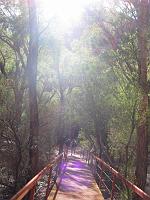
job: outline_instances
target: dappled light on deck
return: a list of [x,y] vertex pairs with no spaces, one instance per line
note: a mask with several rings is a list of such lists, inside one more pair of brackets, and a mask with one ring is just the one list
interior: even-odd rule
[[60,175],[61,177],[60,185],[57,187],[59,187],[58,192],[56,196],[56,200],[60,200],[62,199],[64,200],[69,199],[67,200],[75,199],[79,199],[87,200],[85,199],[96,200],[103,200],[103,198],[101,192],[100,192],[92,174],[90,168],[85,161],[80,158],[78,154],[78,157],[77,155],[75,156],[69,156],[65,172]]

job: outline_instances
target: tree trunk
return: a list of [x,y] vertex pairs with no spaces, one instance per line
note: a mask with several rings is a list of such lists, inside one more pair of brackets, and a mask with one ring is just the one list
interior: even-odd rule
[[108,159],[105,159],[105,154],[107,154],[107,135],[106,128],[104,128],[104,126],[100,120],[95,120],[94,123],[96,135],[97,144],[99,148],[99,155],[101,158],[102,156],[105,161]]
[[60,52],[58,51],[61,51],[57,49],[57,50],[59,53],[58,52],[55,56],[55,66],[57,74],[59,88],[60,98],[59,115],[57,131],[57,143],[59,147],[59,154],[63,152],[64,138],[64,128],[65,124],[64,120],[65,104],[63,84],[63,76],[60,72],[59,60],[60,58]]
[[16,162],[15,173],[14,178],[15,176],[14,190],[14,194],[18,189],[19,186],[20,188],[19,176],[19,172],[20,166],[22,159],[22,154],[21,143],[19,137],[19,127],[21,123],[21,119],[23,103],[23,99],[25,88],[24,74],[23,76],[21,84],[21,86],[19,86],[19,81],[20,77],[18,76],[17,71],[18,66],[16,66],[15,86],[14,89],[15,102],[14,109],[14,119],[12,125],[12,129],[14,133],[14,136],[16,148]]
[[63,151],[63,144],[64,140],[63,142],[64,134],[64,92],[62,88],[62,83],[60,75],[60,73],[58,77],[59,77],[60,95],[60,106],[59,121],[59,128],[58,133],[59,131],[58,135],[59,139],[58,137],[59,143],[59,153],[62,153]]
[[98,154],[101,158],[102,150],[102,142],[100,130],[99,124],[95,118],[94,123],[96,137],[96,141],[98,148]]
[[37,71],[38,51],[38,26],[36,8],[36,4],[35,0],[28,0],[29,12],[29,53],[27,59],[28,80],[29,94],[29,100],[30,120],[30,128],[29,147],[29,168],[30,178],[36,174],[38,170],[38,162],[39,158],[38,147],[38,142],[39,126],[38,111],[37,98],[36,85]]
[[60,71],[58,74],[59,81],[60,93],[60,122],[59,133],[58,137],[59,135],[59,153],[62,153],[63,151],[63,144],[64,140],[63,142],[64,134],[64,96],[63,85],[62,87],[63,81],[61,76],[60,75]]
[[[148,92],[147,71],[147,66],[148,52],[147,48],[148,38],[147,33],[148,35],[148,30],[149,10],[149,1],[147,0],[141,0],[138,6],[137,13],[137,23],[138,27],[137,31],[138,35],[138,48],[139,52],[138,57],[139,58],[138,63],[139,78],[140,94],[140,98],[138,118],[137,134],[137,138],[136,159],[136,167],[135,174],[136,178],[135,182],[137,186],[144,190],[145,184],[146,184],[147,170],[148,147],[148,125],[147,121],[148,107]],[[137,196],[132,199],[142,199]]]

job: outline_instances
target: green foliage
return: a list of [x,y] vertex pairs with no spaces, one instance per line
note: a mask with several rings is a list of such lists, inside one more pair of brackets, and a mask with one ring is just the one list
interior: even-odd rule
[[[82,30],[77,38],[70,34],[63,35],[58,30],[56,19],[52,20],[49,26],[39,37],[39,51],[37,77],[37,97],[39,109],[39,123],[40,129],[39,137],[40,161],[41,168],[49,161],[54,148],[58,145],[58,136],[66,137],[64,136],[72,137],[71,133],[72,127],[76,126],[80,129],[78,137],[79,145],[85,149],[89,149],[95,146],[98,153],[101,147],[103,152],[107,149],[107,153],[124,174],[132,180],[135,163],[135,147],[136,135],[135,131],[137,123],[140,97],[138,84],[138,55],[137,32],[135,25],[135,20],[132,14],[136,14],[133,8],[128,9],[121,4],[121,8],[110,6],[110,9],[103,9],[102,5],[96,7],[92,7],[85,12],[81,24]],[[18,180],[26,181],[28,167],[29,151],[29,103],[27,79],[27,63],[29,30],[27,9],[23,1],[9,1],[0,1],[0,18],[1,22],[0,29],[0,47],[6,58],[6,71],[8,75],[7,79],[0,73],[0,121],[1,125],[0,132],[1,145],[7,150],[1,157],[0,165],[5,173],[3,178],[10,176],[13,180],[13,185],[16,180],[15,173],[18,172]],[[61,93],[63,93],[64,100],[63,105],[63,112],[61,109]],[[17,169],[18,155],[22,157]],[[113,38],[116,44],[115,49],[111,44]],[[40,21],[39,27],[42,28],[46,25]],[[66,45],[66,36],[70,44]],[[22,185],[21,181],[19,181],[18,189]],[[148,80],[150,75],[148,65]],[[4,163],[4,156],[8,157]],[[100,139],[103,144],[99,144]]]

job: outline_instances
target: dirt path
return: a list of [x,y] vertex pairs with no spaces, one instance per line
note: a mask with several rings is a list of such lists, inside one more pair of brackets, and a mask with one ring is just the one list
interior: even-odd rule
[[[104,200],[101,193],[98,188],[98,187],[90,170],[89,166],[87,165],[85,161],[76,156],[70,156],[65,171],[66,172],[62,175],[60,184],[59,189],[57,195],[55,199],[58,200]],[[49,200],[51,199],[50,197]]]

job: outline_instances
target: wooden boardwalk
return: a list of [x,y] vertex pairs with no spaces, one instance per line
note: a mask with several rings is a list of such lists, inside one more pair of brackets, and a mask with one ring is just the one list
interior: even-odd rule
[[[59,186],[56,198],[53,198],[52,193],[51,196],[47,199],[50,200],[54,199],[57,200],[104,200],[104,199],[96,183],[89,167],[86,163],[86,162],[81,159],[76,155],[77,156],[70,156],[68,157],[68,161],[63,174],[62,173],[58,182]],[[61,167],[64,168],[64,166]]]

